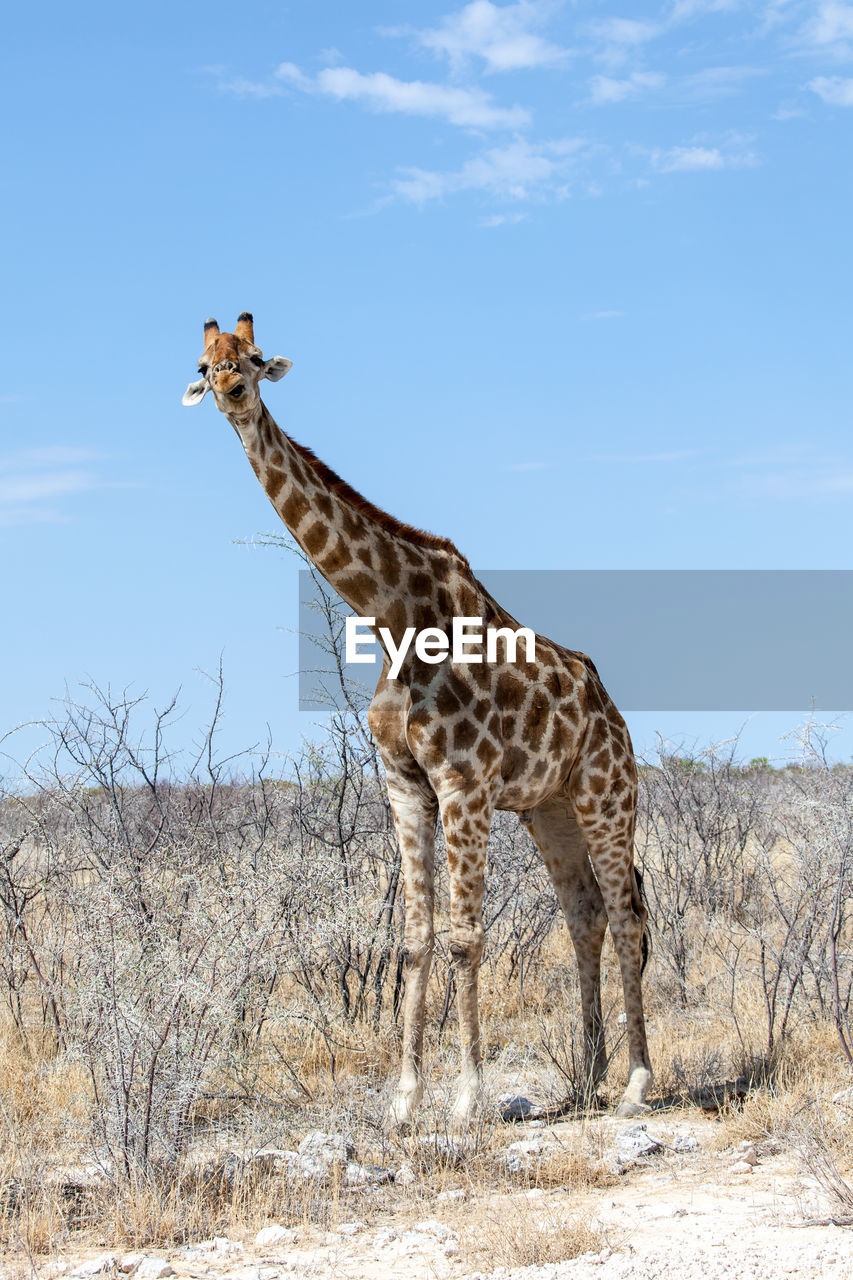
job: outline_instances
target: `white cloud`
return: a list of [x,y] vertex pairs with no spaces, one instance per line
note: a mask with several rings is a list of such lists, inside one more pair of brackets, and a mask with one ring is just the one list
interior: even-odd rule
[[93,477],[87,473],[70,471],[62,473],[29,474],[18,474],[0,480],[0,505],[16,505],[38,501],[91,488],[93,484]]
[[807,113],[800,105],[789,101],[781,103],[771,118],[778,121],[783,122],[804,117]]
[[724,151],[719,148],[693,144],[695,145],[676,146],[665,150],[653,150],[650,154],[652,166],[661,173],[688,171],[717,171],[730,168],[749,167],[758,163],[752,150],[743,149]]
[[835,0],[826,0],[819,5],[817,15],[806,24],[803,33],[810,43],[820,46],[836,46],[853,39],[853,5],[839,3]]
[[771,472],[744,477],[740,487],[751,496],[761,496],[782,499],[803,499],[844,495],[853,492],[853,470],[841,468],[833,471]]
[[420,81],[402,81],[383,72],[364,74],[347,67],[324,68],[312,79],[291,63],[282,63],[276,71],[277,79],[305,92],[325,94],[339,101],[349,100],[362,102],[378,111],[442,118],[455,125],[474,128],[520,128],[530,122],[530,112],[521,107],[504,108],[494,105],[491,95],[478,88],[464,88]]
[[533,144],[520,138],[506,145],[488,149],[468,161],[457,171],[439,172],[413,168],[404,169],[392,184],[393,193],[400,198],[419,204],[456,192],[468,190],[480,190],[502,199],[522,200],[537,197],[564,198],[568,193],[565,182],[576,154],[583,144],[578,139],[563,139]]
[[510,214],[498,214],[485,217],[480,219],[479,225],[488,228],[493,228],[504,225],[514,225],[527,219],[528,215],[525,213],[514,213]]
[[64,445],[38,447],[14,452],[0,457],[0,473],[7,471],[17,471],[24,467],[57,466],[78,464],[96,459],[99,455],[88,450]]
[[621,102],[625,100],[662,87],[664,83],[664,76],[657,73],[645,72],[634,72],[629,77],[619,80],[600,75],[592,78],[589,83],[590,93],[590,101],[595,105],[607,105]]
[[708,170],[725,168],[725,159],[718,148],[676,146],[665,152],[656,152],[653,157],[654,166],[663,172],[691,170]]
[[594,462],[628,464],[648,464],[672,462],[684,460],[701,455],[703,451],[699,450],[690,449],[637,455],[625,454],[592,455],[586,460]]
[[837,77],[817,77],[808,83],[807,88],[814,92],[826,103],[831,105],[853,107],[853,78],[845,78]]
[[[232,93],[241,97],[253,97],[259,99],[265,99],[273,97],[280,97],[284,91],[281,85],[274,82],[253,82],[242,76],[230,79],[219,78],[219,87],[222,91]],[[220,70],[216,69],[214,74],[221,75]]]
[[664,25],[640,20],[611,17],[593,22],[587,26],[587,30],[595,42],[600,46],[596,55],[597,59],[612,68],[620,67],[645,44],[666,31]]
[[593,21],[585,29],[600,46],[596,55],[598,59],[613,67],[621,66],[644,45],[656,38],[665,35],[681,24],[704,14],[732,10],[740,7],[740,0],[674,0],[671,9],[656,21],[619,17],[609,17]]
[[686,20],[703,13],[730,11],[739,7],[739,0],[675,0],[670,18],[675,22]]
[[754,453],[737,455],[728,460],[728,465],[740,473],[733,482],[733,487],[751,497],[764,496],[786,499],[803,499],[847,494],[853,492],[853,469],[848,458],[829,455],[819,451],[811,444],[801,441],[781,441],[774,447]]
[[463,67],[471,56],[485,60],[487,71],[493,72],[525,69],[558,64],[565,61],[570,51],[547,41],[533,30],[544,22],[547,12],[546,7],[535,0],[519,0],[515,3],[499,6],[488,0],[472,0],[461,9],[444,17],[438,27],[415,32],[420,45],[448,58],[455,69]]
[[48,501],[98,488],[97,478],[90,472],[76,468],[70,465],[95,456],[86,451],[63,446],[54,446],[20,451],[0,456],[0,525],[6,526],[30,523],[53,522],[63,518],[60,512],[46,505]]
[[659,24],[640,20],[611,17],[591,23],[590,29],[592,33],[607,44],[625,46],[636,46],[647,42],[660,34],[664,28]]
[[592,77],[589,82],[590,96],[589,101],[594,105],[607,105],[637,98],[645,94],[668,89],[668,97],[691,102],[705,102],[736,94],[749,79],[766,74],[764,69],[747,66],[719,66],[710,67],[670,81],[662,73],[637,71],[621,78],[599,75]]
[[708,101],[732,95],[738,92],[748,80],[767,74],[769,69],[740,65],[709,67],[685,77],[681,82],[681,90],[693,100]]

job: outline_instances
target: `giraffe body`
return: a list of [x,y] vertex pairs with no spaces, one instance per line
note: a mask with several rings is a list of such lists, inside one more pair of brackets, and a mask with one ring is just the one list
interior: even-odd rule
[[[651,1075],[643,1016],[641,983],[646,917],[632,860],[638,779],[628,730],[588,657],[537,635],[532,662],[522,646],[513,658],[499,637],[495,662],[425,662],[410,648],[396,680],[390,680],[388,654],[367,718],[384,764],[403,865],[406,903],[402,1071],[390,1112],[395,1124],[408,1126],[421,1095],[425,997],[434,943],[434,831],[439,816],[445,833],[450,881],[450,948],[456,976],[463,1064],[454,1115],[461,1124],[468,1121],[482,1085],[477,989],[483,946],[482,906],[487,843],[494,809],[517,811],[541,850],[569,928],[579,967],[589,1078],[593,1088],[606,1066],[600,999],[600,957],[606,926],[611,928],[622,975],[629,1044],[629,1081],[618,1110],[627,1116],[643,1110]],[[477,581],[466,559],[450,542],[405,525],[363,499],[310,452],[280,431],[258,395],[259,380],[284,376],[291,362],[265,359],[254,343],[251,317],[243,313],[233,334],[221,334],[213,321],[206,325],[201,381],[188,387],[183,403],[197,403],[209,389],[239,435],[253,469],[279,515],[313,563],[355,612],[387,628],[398,646],[407,627],[433,627],[449,636],[454,617],[479,618],[486,627],[517,629],[518,624]]]

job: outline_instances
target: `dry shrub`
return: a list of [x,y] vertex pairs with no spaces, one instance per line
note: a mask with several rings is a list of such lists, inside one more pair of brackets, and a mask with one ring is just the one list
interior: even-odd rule
[[556,1152],[549,1152],[544,1158],[509,1176],[503,1174],[499,1181],[547,1191],[559,1189],[574,1193],[616,1185],[619,1180],[608,1169],[602,1158],[603,1151],[599,1149],[600,1139],[594,1136],[585,1126],[581,1126],[579,1132],[566,1137]]
[[[819,1119],[809,1127],[800,1126],[798,1136],[798,1147],[803,1167],[818,1183],[827,1201],[830,1213],[830,1220],[840,1225],[853,1225],[853,1184],[843,1175],[837,1142],[828,1139],[822,1123]],[[849,1166],[849,1155],[845,1163]]]
[[515,1196],[501,1202],[500,1208],[485,1209],[475,1222],[468,1222],[462,1233],[461,1242],[466,1262],[488,1270],[498,1267],[542,1266],[572,1259],[588,1253],[596,1253],[613,1246],[604,1229],[589,1218],[562,1212],[554,1205],[543,1204],[539,1197]]
[[[5,1236],[34,1251],[55,1248],[71,1232],[148,1244],[207,1235],[265,1218],[325,1225],[338,1192],[258,1177],[227,1184],[197,1172],[207,1159],[264,1145],[291,1146],[311,1127],[354,1135],[361,1159],[392,1167],[408,1160],[421,1176],[414,1186],[381,1192],[392,1208],[450,1185],[505,1186],[510,1178],[495,1157],[520,1133],[497,1123],[496,1098],[488,1099],[466,1144],[463,1165],[382,1131],[387,1080],[398,1060],[403,911],[399,854],[379,763],[364,722],[364,698],[343,682],[325,739],[294,762],[290,779],[270,778],[266,760],[218,761],[215,746],[223,689],[214,680],[215,710],[196,759],[180,762],[166,745],[176,707],[152,716],[144,701],[92,688],[45,727],[52,748],[16,787],[0,793],[0,996],[7,1021],[0,1028],[0,1180]],[[828,766],[810,729],[802,768],[742,767],[731,750],[690,757],[668,753],[642,771],[638,849],[656,937],[644,988],[658,1090],[675,1105],[690,1106],[706,1091],[741,1075],[751,1095],[721,1127],[728,1134],[783,1133],[810,1088],[824,1095],[843,1085],[853,1058],[848,1016],[853,988],[853,769]],[[497,814],[489,849],[486,962],[482,974],[484,1036],[495,1095],[513,1078],[535,1102],[586,1101],[575,960],[541,861],[513,815]],[[438,954],[428,993],[426,1060],[430,1082],[418,1131],[445,1134],[456,1072],[455,987],[447,947],[447,877],[440,836],[437,853]],[[580,1125],[562,1157],[532,1162],[515,1183],[535,1187],[599,1185],[590,1132]],[[621,986],[610,940],[604,951],[603,1001],[613,1062],[600,1096],[613,1102],[626,1073],[627,1051],[620,1039]],[[71,1194],[61,1169],[84,1162],[100,1165],[104,1178]],[[341,621],[327,600],[331,635]]]

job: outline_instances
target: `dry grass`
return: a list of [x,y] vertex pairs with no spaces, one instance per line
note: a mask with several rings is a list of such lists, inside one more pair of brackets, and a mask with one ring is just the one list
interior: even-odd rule
[[[515,1186],[512,1218],[483,1209],[462,1233],[465,1255],[477,1266],[539,1264],[602,1249],[609,1243],[592,1223],[562,1216],[540,1196],[529,1199],[524,1193],[564,1188],[575,1194],[613,1183],[601,1161],[601,1127],[581,1118],[567,1120],[547,1132],[558,1149],[510,1174],[500,1157],[511,1142],[537,1132],[499,1122],[497,1093],[518,1088],[542,1101],[558,1096],[564,1083],[542,1047],[545,1026],[571,1027],[577,1023],[574,982],[554,983],[554,972],[569,973],[570,948],[560,932],[548,943],[550,970],[543,967],[523,1002],[499,1002],[494,982],[484,1012],[492,1096],[465,1142],[462,1159],[447,1155],[440,1140],[424,1147],[424,1134],[447,1135],[456,1066],[455,1027],[439,1040],[434,1019],[442,992],[434,985],[427,1060],[431,1083],[415,1135],[388,1135],[381,1125],[387,1094],[385,1078],[396,1060],[396,1039],[389,1027],[341,1030],[334,1081],[322,1037],[276,1032],[253,1047],[254,1060],[242,1064],[256,1091],[250,1099],[209,1099],[198,1108],[196,1133],[184,1172],[160,1183],[108,1180],[74,1190],[65,1171],[92,1160],[88,1136],[92,1102],[86,1078],[75,1064],[42,1050],[24,1052],[8,1028],[0,1049],[0,1187],[0,1225],[8,1257],[54,1255],[107,1240],[112,1246],[134,1248],[177,1244],[221,1234],[246,1239],[271,1220],[317,1233],[354,1216],[372,1223],[419,1213],[442,1191],[463,1188],[474,1204]],[[812,1154],[822,1150],[837,1172],[836,1186],[845,1186],[845,1113],[834,1126],[826,1122],[810,1147],[802,1134],[816,1128],[814,1097],[828,1099],[849,1081],[832,1027],[814,1022],[791,1036],[763,1079],[757,1075],[745,1100],[713,1121],[706,1145],[711,1149],[771,1138]],[[690,1093],[739,1071],[745,1053],[725,1013],[711,1005],[673,1011],[656,986],[654,966],[649,973],[650,1040],[659,1096],[670,1092],[683,1114],[701,1116]],[[339,1176],[322,1186],[288,1180],[267,1170],[226,1183],[220,1174],[225,1155],[272,1146],[291,1149],[313,1127],[352,1136],[361,1161],[392,1168],[408,1163],[416,1174],[413,1183],[370,1189],[343,1187]],[[616,1053],[602,1096],[615,1101],[626,1066],[624,1045]],[[620,1009],[619,978],[610,962],[604,985],[605,1008]],[[286,1086],[275,1062],[289,1064]]]
[[540,1266],[572,1259],[588,1253],[597,1253],[614,1246],[614,1241],[590,1219],[564,1213],[555,1206],[524,1196],[516,1196],[501,1202],[500,1209],[486,1208],[466,1223],[460,1241],[466,1263],[488,1270],[498,1267]]

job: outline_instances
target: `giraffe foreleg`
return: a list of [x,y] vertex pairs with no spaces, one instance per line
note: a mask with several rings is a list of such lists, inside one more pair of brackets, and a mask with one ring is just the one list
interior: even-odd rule
[[484,946],[482,915],[486,854],[491,818],[491,801],[485,793],[463,794],[457,792],[449,798],[440,798],[442,821],[447,849],[450,886],[450,927],[449,946],[455,976],[462,1057],[457,1096],[452,1113],[452,1123],[458,1127],[465,1127],[471,1119],[482,1088],[482,1057],[478,1002],[478,977]]

